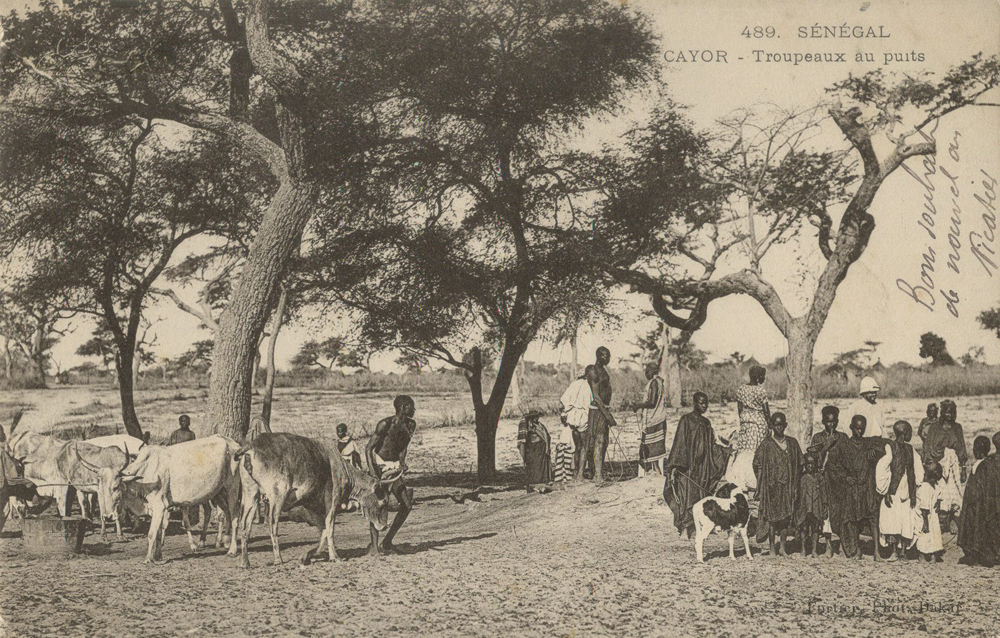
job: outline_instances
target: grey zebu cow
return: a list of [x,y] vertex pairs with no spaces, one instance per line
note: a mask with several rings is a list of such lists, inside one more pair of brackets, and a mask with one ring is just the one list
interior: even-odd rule
[[[163,537],[169,520],[168,509],[210,503],[222,508],[232,525],[229,555],[235,555],[240,499],[240,476],[233,458],[240,446],[232,439],[219,435],[214,435],[204,439],[194,440],[170,446],[145,446],[133,462],[104,486],[110,493],[126,489],[143,499],[152,518],[148,535],[149,543],[145,563],[161,561]],[[206,524],[202,529],[199,546],[203,546],[207,528]],[[189,541],[194,545],[188,530]]]
[[333,536],[335,514],[340,504],[352,500],[359,501],[365,518],[381,532],[388,528],[387,513],[390,481],[381,482],[344,461],[337,451],[332,453],[319,443],[306,437],[287,433],[261,433],[253,442],[245,446],[234,457],[240,464],[242,489],[241,552],[240,567],[249,567],[247,545],[259,497],[263,495],[269,504],[267,517],[275,564],[282,563],[277,533],[280,514],[285,511],[299,506],[309,523],[321,531],[317,546],[307,551],[301,560],[301,565],[308,565],[314,555],[327,543],[330,561],[338,561]]
[[10,446],[13,456],[24,465],[25,478],[37,484],[39,494],[55,497],[61,514],[66,516],[70,514],[67,494],[69,485],[75,488],[82,514],[88,515],[87,494],[98,494],[101,523],[102,538],[106,537],[106,516],[115,516],[118,539],[122,538],[116,507],[109,501],[100,497],[99,478],[102,472],[113,475],[123,467],[126,461],[125,453],[114,447],[102,448],[79,441],[68,441],[24,431],[16,432],[17,418],[11,426]]
[[[69,442],[49,436],[37,434],[26,430],[15,431],[21,416],[20,412],[15,415],[9,431],[9,435],[7,443],[13,457],[23,464],[25,478],[34,482],[38,486],[38,493],[54,499],[60,515],[69,516],[68,487],[65,477],[59,475],[55,459]],[[84,508],[84,495],[78,493],[81,508]]]

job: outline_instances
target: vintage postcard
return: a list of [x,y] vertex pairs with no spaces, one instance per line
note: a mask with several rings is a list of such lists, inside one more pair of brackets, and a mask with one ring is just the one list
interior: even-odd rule
[[0,636],[370,635],[489,636],[999,635],[1000,626],[1000,242],[996,239],[1000,159],[1000,6],[993,0],[0,0]]

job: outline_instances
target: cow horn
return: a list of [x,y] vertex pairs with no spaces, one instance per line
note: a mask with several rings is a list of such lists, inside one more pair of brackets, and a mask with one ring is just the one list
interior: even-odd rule
[[74,450],[78,460],[88,469],[94,472],[98,472],[100,468],[88,462],[84,459],[82,457],[79,453],[79,448],[74,445]]
[[24,413],[24,409],[22,408],[17,411],[13,416],[11,425],[9,431],[10,434],[13,435],[15,429],[19,423]]
[[[125,454],[125,459],[124,463],[118,472],[119,475],[122,474],[127,467],[130,461],[128,447],[127,442],[123,442]],[[140,448],[141,450],[141,445]]]

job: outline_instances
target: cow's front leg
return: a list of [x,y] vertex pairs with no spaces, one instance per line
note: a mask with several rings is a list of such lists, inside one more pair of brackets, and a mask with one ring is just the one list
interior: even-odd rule
[[339,499],[328,498],[327,503],[327,512],[326,523],[320,538],[316,551],[317,552],[321,551],[325,541],[327,543],[329,562],[337,562],[340,560],[337,554],[334,541],[335,518],[340,505]]
[[735,534],[734,530],[730,529],[727,534],[728,538],[729,548],[729,553],[731,560],[736,560],[734,550]]
[[190,506],[182,506],[181,510],[182,516],[182,520],[189,543],[190,551],[196,551],[199,549],[199,545],[195,541],[191,532],[190,513]]
[[145,563],[150,563],[159,562],[161,554],[159,540],[162,530],[166,512],[165,504],[160,501],[154,501],[150,506],[151,519],[148,534],[148,548]]

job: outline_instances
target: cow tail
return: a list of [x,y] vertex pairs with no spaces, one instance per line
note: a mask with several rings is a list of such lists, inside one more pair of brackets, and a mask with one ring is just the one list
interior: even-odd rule
[[240,448],[233,456],[233,460],[238,462],[252,447],[252,443],[247,443]]

